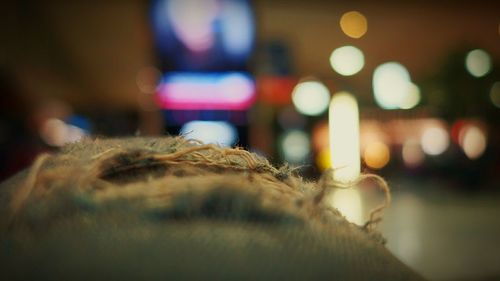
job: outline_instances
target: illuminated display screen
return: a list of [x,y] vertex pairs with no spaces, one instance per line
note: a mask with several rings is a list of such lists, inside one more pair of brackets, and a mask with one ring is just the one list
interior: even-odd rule
[[176,73],[169,73],[165,75],[157,91],[157,101],[161,108],[175,110],[246,110],[251,106],[255,98],[255,84],[252,78],[246,74],[237,72],[217,73],[191,73],[180,72]]
[[248,74],[248,60],[253,50],[255,33],[253,11],[248,0],[153,0],[151,7],[151,20],[162,77],[160,84],[156,88],[156,102],[163,111],[168,133],[174,134],[191,132],[190,136],[207,142],[229,145],[247,145],[247,127],[248,123],[247,112],[256,99],[256,88],[254,78]]
[[188,71],[208,71],[245,70],[247,60],[253,48],[254,36],[254,19],[252,10],[247,0],[157,0],[152,3],[151,15],[154,34],[156,43],[162,64],[163,70]]

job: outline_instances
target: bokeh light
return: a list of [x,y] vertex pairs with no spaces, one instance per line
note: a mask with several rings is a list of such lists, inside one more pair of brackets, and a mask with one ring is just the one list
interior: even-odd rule
[[152,28],[161,65],[166,65],[173,70],[202,71],[213,70],[222,70],[229,66],[233,69],[244,69],[254,46],[255,26],[253,8],[249,0],[230,1],[226,0],[152,0],[151,5]]
[[486,148],[487,144],[487,138],[485,133],[478,127],[472,124],[470,124],[461,129],[459,140],[459,143],[467,157],[472,160],[479,158],[484,152]]
[[328,123],[326,122],[320,122],[313,128],[312,135],[312,141],[313,147],[316,151],[320,151],[324,149],[329,147],[329,132]]
[[173,29],[177,35],[185,45],[189,49],[194,52],[199,52],[207,50],[213,46],[215,39],[215,35],[212,28],[212,24],[218,13],[218,4],[216,0],[185,0],[181,1],[168,1],[167,4],[168,19],[169,19]]
[[55,118],[48,118],[42,125],[40,129],[40,136],[47,144],[51,146],[58,147],[62,146],[68,143],[76,142],[86,135],[86,132],[82,129],[73,125],[66,124],[65,122],[59,119]]
[[163,77],[161,85],[157,88],[157,98],[159,106],[164,109],[185,110],[196,110],[200,109],[207,110],[241,110],[249,108],[254,101],[255,95],[255,84],[252,77],[246,73],[240,72],[211,73],[207,72],[203,73],[191,72],[171,72]]
[[40,133],[41,138],[48,144],[52,146],[61,146],[65,143],[66,129],[66,124],[61,120],[55,118],[51,118],[46,120],[42,126]]
[[353,46],[344,46],[338,48],[333,51],[330,57],[330,63],[332,68],[338,73],[344,76],[350,76],[355,74],[359,72],[364,66],[364,56],[362,51],[357,48]]
[[383,123],[376,120],[369,120],[365,119],[360,121],[360,141],[361,151],[364,151],[368,145],[374,142],[390,143],[390,138],[384,130],[384,127],[388,125]]
[[286,161],[293,164],[300,163],[304,162],[310,153],[310,142],[309,135],[303,131],[299,130],[290,130],[283,135],[281,141],[281,151],[285,160]]
[[338,188],[340,189],[336,189],[331,197],[331,204],[341,212],[345,217],[349,221],[356,224],[361,225],[363,224],[363,209],[361,197],[360,192],[356,189],[342,189]]
[[330,150],[327,148],[323,148],[325,149],[320,150],[316,157],[316,163],[318,167],[321,171],[323,171],[332,167],[331,163]]
[[314,116],[320,115],[325,112],[328,107],[329,102],[330,98],[330,94],[328,89],[325,85],[318,81],[305,81],[299,83],[294,89],[292,93],[292,100],[294,105],[299,112],[305,115]]
[[412,168],[416,167],[420,165],[424,162],[425,158],[424,152],[423,152],[420,144],[418,140],[412,138],[405,141],[402,147],[402,158],[406,166]]
[[491,69],[492,64],[490,55],[485,51],[481,49],[476,49],[471,51],[467,54],[465,62],[465,66],[467,70],[472,76],[477,77],[481,77],[486,75]]
[[351,11],[343,14],[340,20],[340,26],[343,32],[348,36],[354,38],[361,38],[367,31],[368,26],[366,17],[358,11]]
[[376,141],[378,142],[373,142],[368,144],[364,150],[363,155],[364,160],[367,166],[374,169],[380,169],[387,165],[390,159],[390,151],[388,147],[385,143]]
[[236,128],[228,122],[220,121],[190,121],[182,126],[179,133],[185,136],[190,139],[195,139],[201,141],[205,143],[211,143],[218,144],[222,146],[231,146],[235,144],[238,136]]
[[242,1],[224,1],[224,4],[220,6],[222,22],[221,23],[221,36],[222,42],[227,52],[238,57],[246,56],[251,50],[253,43],[254,26],[253,25],[253,16],[247,2]]
[[402,64],[395,62],[389,62],[379,65],[375,70],[373,76],[373,88],[375,100],[379,106],[385,109],[396,109],[401,107],[402,102],[410,91],[411,79],[408,71]]
[[425,129],[422,135],[421,139],[421,143],[422,149],[426,154],[431,155],[437,155],[441,154],[446,151],[449,145],[449,137],[447,131],[440,127],[436,127],[432,126]]
[[331,160],[334,171],[333,176],[335,180],[346,183],[354,181],[360,175],[360,144],[359,121],[359,115],[357,102],[352,94],[345,92],[339,92],[334,95],[331,101],[329,111],[329,133],[331,156]]
[[261,75],[257,77],[256,87],[257,85],[257,92],[259,96],[258,98],[263,102],[274,105],[287,105],[291,104],[291,94],[293,90],[297,84],[297,79],[293,77],[287,76]]
[[413,108],[419,104],[421,97],[420,89],[419,88],[416,84],[410,82],[407,94],[402,97],[399,107],[402,109],[409,109]]
[[496,81],[491,88],[490,93],[490,98],[492,103],[498,108],[500,108],[500,81]]

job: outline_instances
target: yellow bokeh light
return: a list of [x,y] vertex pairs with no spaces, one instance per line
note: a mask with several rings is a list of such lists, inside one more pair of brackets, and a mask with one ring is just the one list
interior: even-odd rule
[[322,149],[318,154],[316,157],[316,163],[320,170],[323,171],[332,167],[331,159],[330,154],[330,150],[328,149]]
[[354,38],[361,38],[367,31],[367,20],[364,15],[357,11],[351,11],[343,14],[340,20],[340,26],[343,32],[348,36]]
[[389,149],[387,145],[381,142],[376,141],[368,144],[364,151],[363,156],[366,164],[370,167],[374,169],[380,169],[387,165],[390,159],[390,153]]

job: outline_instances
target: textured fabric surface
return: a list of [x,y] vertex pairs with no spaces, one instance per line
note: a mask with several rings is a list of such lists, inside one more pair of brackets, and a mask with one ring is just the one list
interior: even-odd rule
[[318,182],[305,182],[287,167],[275,168],[267,160],[240,149],[225,149],[179,138],[131,138],[86,140],[64,147],[59,154],[40,156],[30,168],[0,185],[0,252],[3,280],[87,280],[91,279],[122,280],[328,280],[423,280],[419,276],[391,255],[385,248],[381,236],[371,228],[357,226],[346,221],[338,211],[322,201],[329,189]]

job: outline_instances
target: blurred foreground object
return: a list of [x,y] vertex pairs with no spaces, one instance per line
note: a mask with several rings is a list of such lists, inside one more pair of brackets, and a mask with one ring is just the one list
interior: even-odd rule
[[342,215],[323,200],[328,189],[319,182],[306,183],[292,173],[289,167],[275,168],[265,159],[241,149],[221,147],[181,138],[132,138],[128,139],[85,139],[80,142],[64,146],[59,154],[39,156],[30,168],[0,185],[0,261],[3,267],[2,274],[8,280],[30,279],[93,280],[99,279],[114,280],[169,280],[422,280],[418,276],[389,253],[383,245],[383,240],[376,231],[349,223]]

